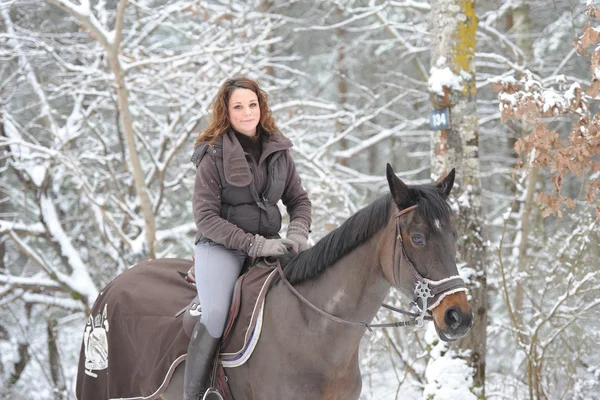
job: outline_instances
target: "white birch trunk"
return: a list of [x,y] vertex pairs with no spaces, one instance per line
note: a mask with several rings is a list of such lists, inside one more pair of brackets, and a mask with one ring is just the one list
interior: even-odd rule
[[[450,126],[448,130],[434,131],[432,138],[432,174],[435,180],[453,168],[457,168],[457,176],[453,193],[457,200],[459,241],[458,242],[458,261],[464,271],[471,272],[467,283],[474,315],[474,324],[471,333],[457,343],[462,350],[469,350],[467,361],[472,368],[474,392],[483,396],[485,392],[486,338],[487,314],[488,307],[486,273],[486,246],[483,229],[482,202],[479,153],[479,138],[476,108],[475,61],[475,52],[477,21],[473,0],[436,0],[431,3],[432,39],[432,66],[441,69],[448,67],[458,79],[458,84],[449,84],[443,88],[443,95],[432,94],[434,109],[449,108]],[[437,78],[434,68],[429,83]]]
[[[532,166],[528,171],[526,191],[524,202],[520,205],[521,209],[520,234],[520,241],[518,244],[518,265],[517,276],[519,277],[526,271],[526,267],[530,260],[526,252],[529,247],[529,238],[532,228],[531,224],[532,220],[535,216],[533,212],[535,205],[534,200],[534,196],[538,179],[538,169]],[[529,6],[526,4],[521,4],[511,12],[512,24],[511,28],[516,32],[516,43],[527,58],[525,61],[530,63],[533,58],[533,46],[530,28]],[[522,283],[517,278],[513,308],[520,327],[523,320],[524,291]],[[515,131],[517,138],[523,137],[530,133],[531,129],[523,122],[518,122]]]

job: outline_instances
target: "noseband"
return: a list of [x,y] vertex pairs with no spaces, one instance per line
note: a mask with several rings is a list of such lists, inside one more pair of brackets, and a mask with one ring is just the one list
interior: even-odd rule
[[[416,204],[399,212],[395,217],[396,221],[392,273],[393,286],[400,289],[399,276],[403,261],[411,268],[415,284],[413,300],[410,304],[418,309],[418,313],[402,310],[383,303],[382,306],[393,311],[410,316],[410,320],[390,323],[375,324],[347,321],[329,314],[315,306],[297,291],[286,278],[278,259],[277,262],[277,269],[282,280],[291,291],[305,304],[323,316],[335,322],[349,325],[362,327],[372,330],[372,328],[413,326],[422,327],[425,320],[432,320],[431,316],[426,315],[427,311],[436,307],[448,295],[461,291],[468,292],[463,279],[457,275],[437,281],[427,279],[421,275],[407,256],[403,242],[400,221],[400,217],[416,209]],[[402,250],[397,254],[398,247]]]

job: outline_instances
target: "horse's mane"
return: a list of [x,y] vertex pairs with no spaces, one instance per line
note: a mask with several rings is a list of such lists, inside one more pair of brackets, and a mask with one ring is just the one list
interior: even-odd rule
[[[360,210],[345,221],[342,225],[325,236],[311,248],[295,256],[289,260],[283,260],[285,277],[292,283],[296,283],[316,277],[330,266],[365,242],[386,226],[389,219],[392,202],[392,194],[387,194]],[[401,205],[402,209],[414,205],[418,205],[416,210],[431,226],[435,226],[439,223],[441,227],[449,225],[451,212],[450,206],[446,202],[442,190],[432,185],[425,186],[410,186],[410,201],[406,204]]]

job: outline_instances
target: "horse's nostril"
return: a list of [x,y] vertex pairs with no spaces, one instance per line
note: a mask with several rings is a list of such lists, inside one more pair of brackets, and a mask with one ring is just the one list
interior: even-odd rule
[[460,327],[462,322],[462,319],[461,314],[458,310],[454,308],[451,308],[446,311],[445,316],[445,321],[447,326],[452,329],[456,329]]

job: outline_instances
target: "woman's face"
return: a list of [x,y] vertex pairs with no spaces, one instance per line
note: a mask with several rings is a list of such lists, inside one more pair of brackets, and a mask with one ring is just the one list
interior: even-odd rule
[[256,136],[256,128],[260,120],[260,109],[256,93],[251,90],[242,88],[238,88],[232,92],[229,100],[228,109],[229,120],[233,128],[239,132],[247,136]]

